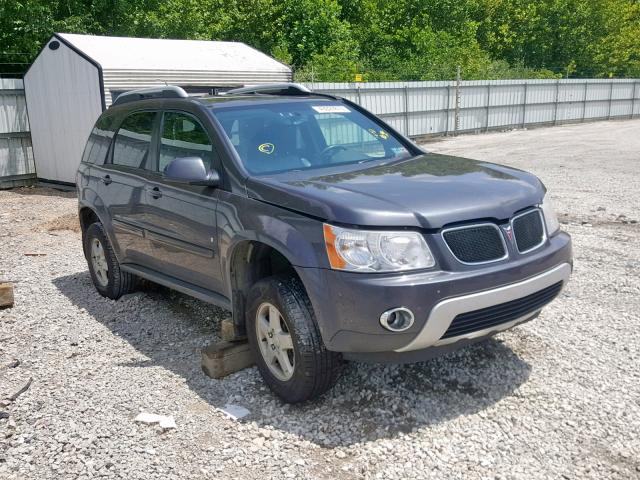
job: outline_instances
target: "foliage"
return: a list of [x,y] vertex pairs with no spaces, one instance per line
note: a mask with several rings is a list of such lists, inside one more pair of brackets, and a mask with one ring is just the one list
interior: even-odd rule
[[0,0],[0,72],[24,70],[50,35],[57,31],[105,35],[232,40],[243,41],[292,66],[298,80],[331,81],[352,81],[357,73],[367,80],[437,80],[454,78],[459,65],[464,79],[497,78],[556,78],[560,76],[640,76],[640,3],[636,0],[274,0],[81,0]]

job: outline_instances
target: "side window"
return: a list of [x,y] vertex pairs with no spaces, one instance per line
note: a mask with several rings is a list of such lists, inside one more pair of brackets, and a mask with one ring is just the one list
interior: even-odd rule
[[149,154],[151,143],[153,124],[156,112],[138,112],[130,115],[124,119],[116,135],[113,152],[113,164],[126,166],[134,168],[143,168]]
[[160,154],[158,170],[162,173],[166,167],[173,159],[181,157],[198,157],[202,158],[206,167],[210,169],[213,165],[213,147],[207,133],[196,118],[186,113],[166,112],[164,114],[160,150]]
[[114,117],[107,115],[99,118],[91,132],[84,151],[82,159],[82,162],[101,165],[105,162],[105,157],[114,134]]

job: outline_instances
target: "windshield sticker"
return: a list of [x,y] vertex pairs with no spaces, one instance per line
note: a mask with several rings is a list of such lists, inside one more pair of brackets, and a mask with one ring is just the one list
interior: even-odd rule
[[378,131],[370,127],[367,131],[375,138],[379,138],[383,140],[388,140],[390,136],[389,135],[386,131],[382,130]]
[[272,154],[273,153],[275,149],[275,145],[271,143],[263,143],[258,146],[258,150],[262,153],[268,154]]
[[348,113],[352,112],[345,106],[339,105],[325,105],[321,106],[311,106],[315,111],[319,113]]

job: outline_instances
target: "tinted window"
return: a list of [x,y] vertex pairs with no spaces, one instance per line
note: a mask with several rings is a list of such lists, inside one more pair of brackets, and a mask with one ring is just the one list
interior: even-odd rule
[[193,116],[183,113],[168,112],[164,114],[160,151],[160,156],[158,170],[162,173],[166,167],[173,159],[181,157],[198,157],[202,158],[207,168],[212,168],[213,152],[212,145],[207,133],[198,121]]
[[110,116],[104,116],[99,118],[91,132],[85,148],[82,160],[83,162],[99,164],[99,165],[103,164],[114,133],[114,117]]
[[135,168],[144,168],[147,159],[149,155],[154,117],[155,119],[156,112],[138,112],[130,115],[123,121],[117,133],[114,144],[113,155],[113,164],[122,165]]
[[296,100],[283,102],[270,101],[259,104],[251,104],[240,106],[216,106],[213,111],[248,171],[254,174],[264,174],[294,170],[303,170],[335,165],[364,162],[377,159],[399,159],[411,155],[400,141],[373,119],[340,102],[321,100]]

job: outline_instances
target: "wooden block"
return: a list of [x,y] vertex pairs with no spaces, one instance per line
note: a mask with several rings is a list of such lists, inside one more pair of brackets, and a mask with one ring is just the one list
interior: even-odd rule
[[238,333],[232,317],[229,317],[222,320],[220,326],[220,336],[223,341],[232,342],[246,342],[246,335],[238,336]]
[[0,308],[11,307],[14,305],[13,285],[10,283],[0,283]]
[[212,343],[203,349],[201,358],[202,368],[206,375],[215,379],[219,379],[253,365],[254,361],[252,353],[247,342],[232,342],[220,341],[222,342]]
[[223,341],[230,342],[236,340],[235,335],[235,327],[232,318],[226,318],[221,321],[220,330],[220,336]]

